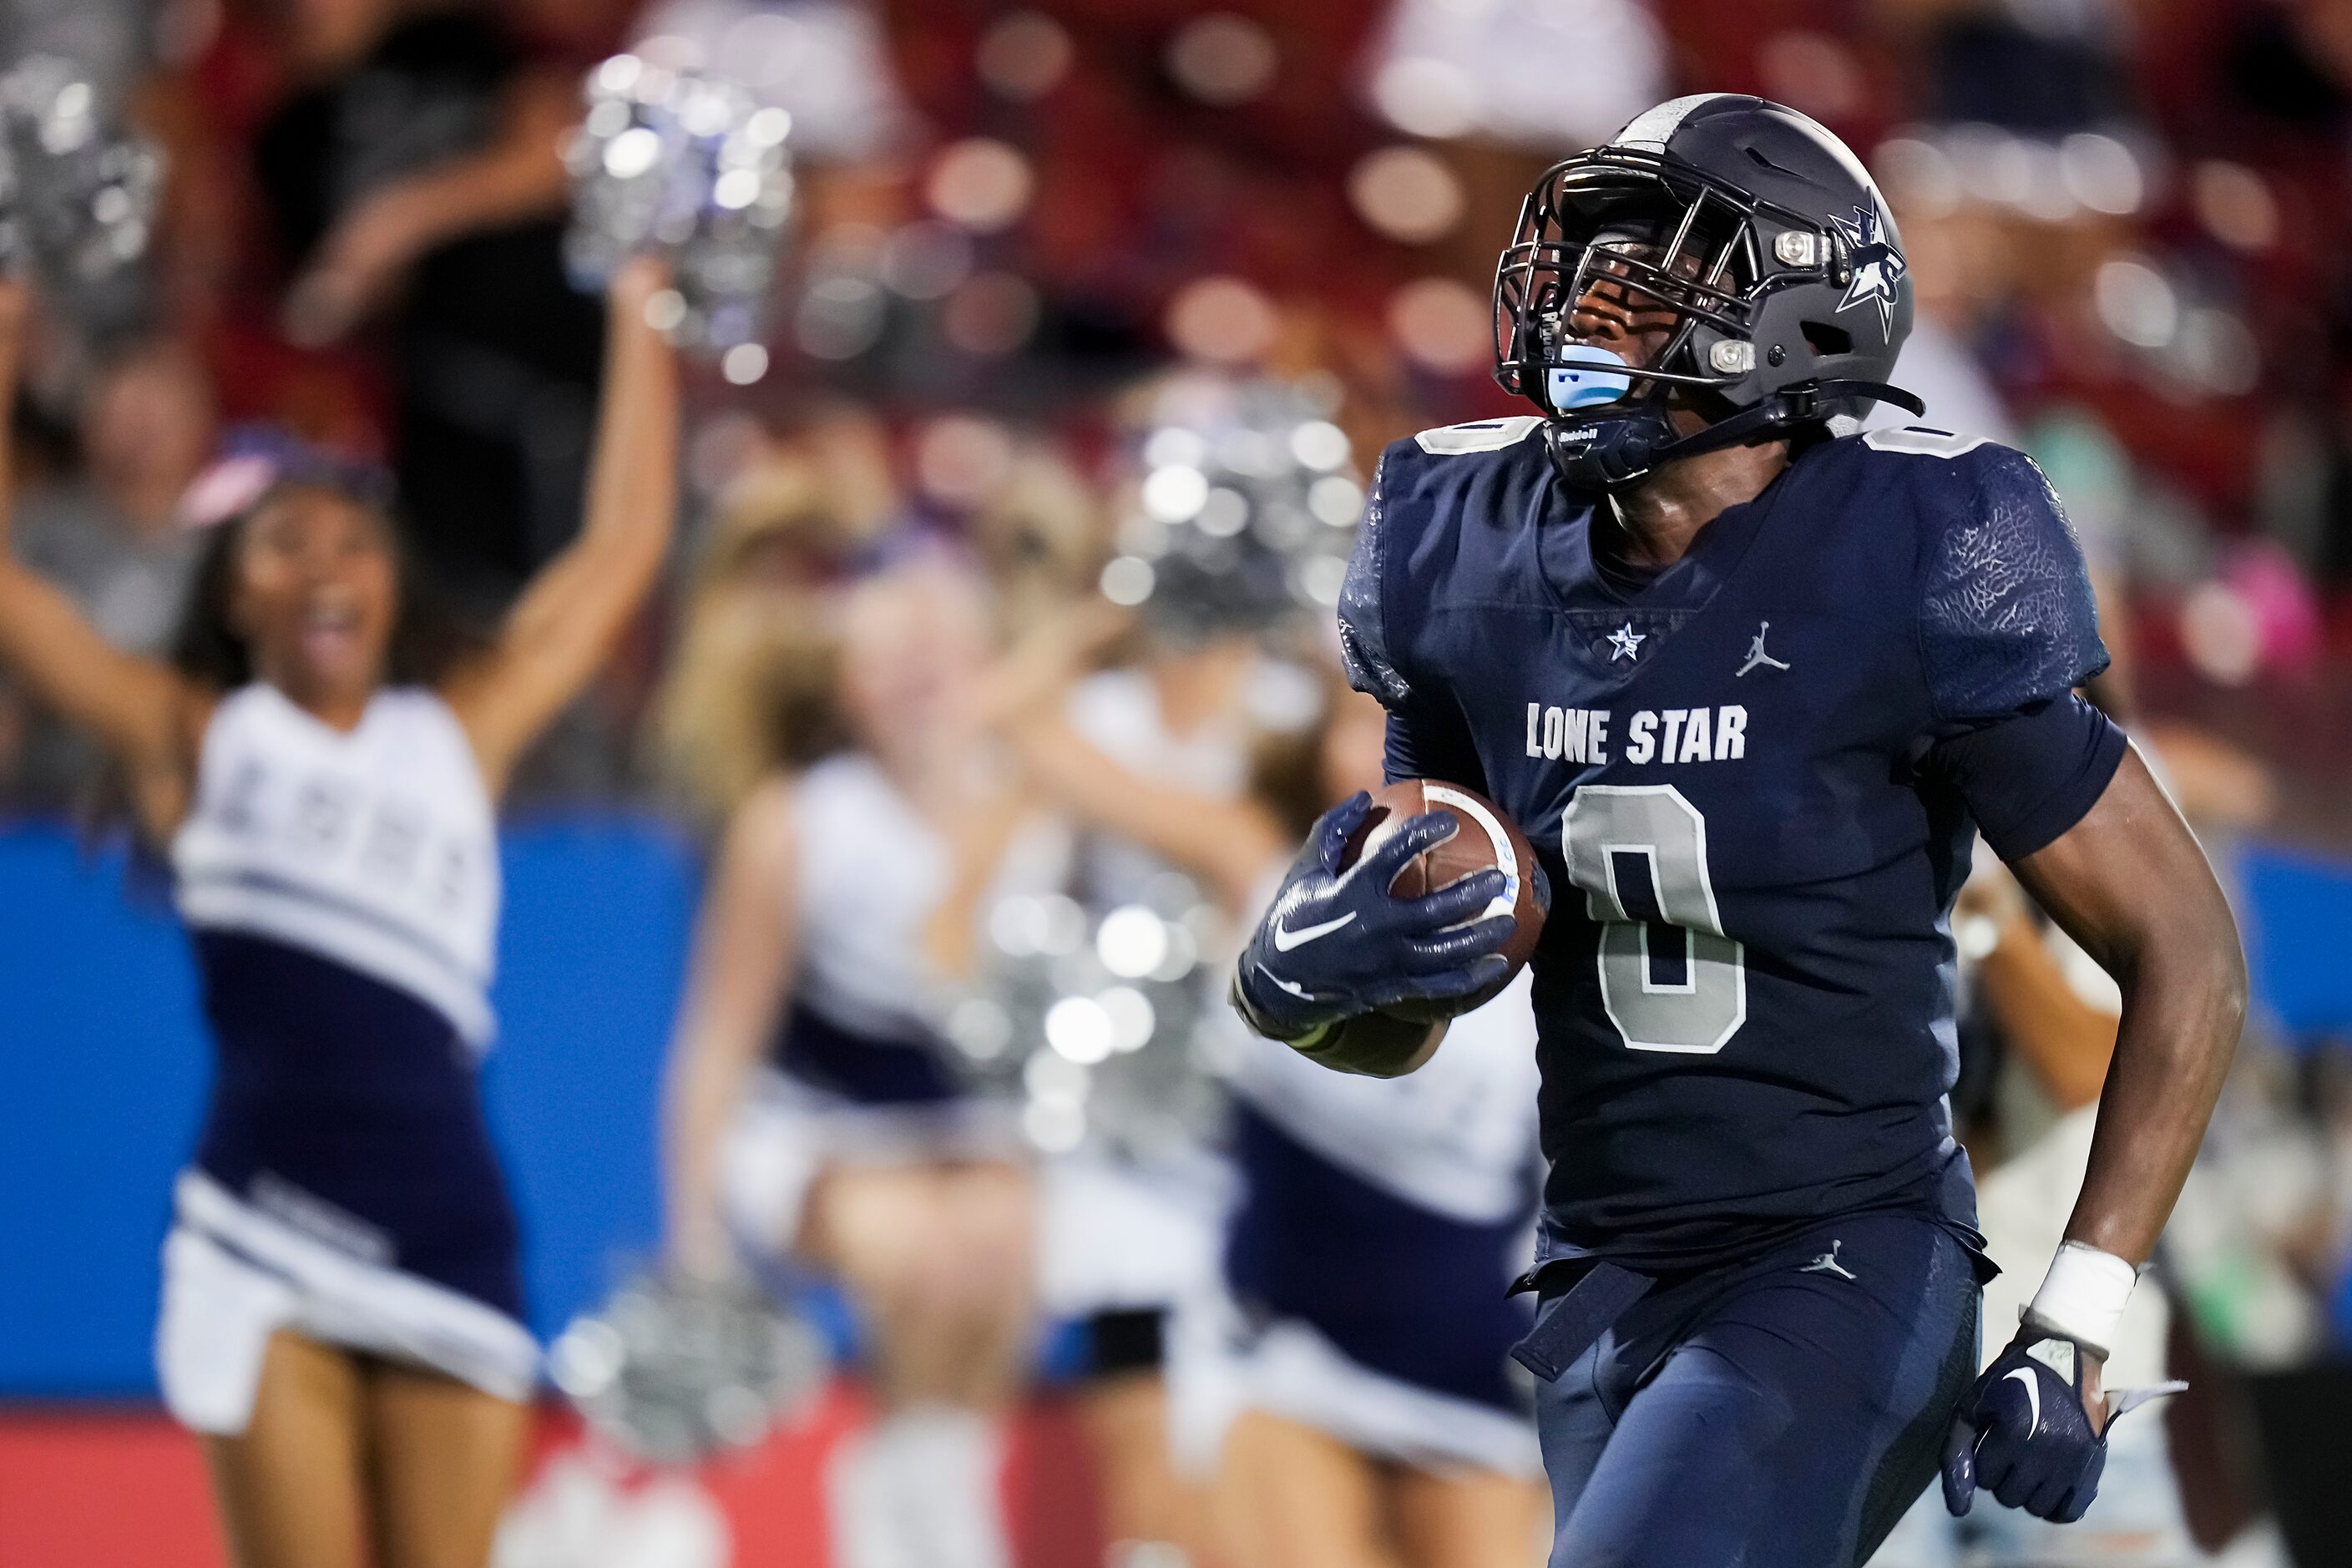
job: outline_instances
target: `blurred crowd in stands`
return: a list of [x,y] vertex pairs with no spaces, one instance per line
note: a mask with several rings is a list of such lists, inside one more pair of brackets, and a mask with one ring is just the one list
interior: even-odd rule
[[[19,546],[124,644],[164,645],[194,552],[182,499],[228,427],[271,421],[393,469],[416,556],[459,608],[486,618],[573,527],[594,402],[600,312],[564,280],[565,174],[555,156],[591,64],[624,47],[678,66],[712,61],[792,102],[800,205],[765,353],[697,366],[683,483],[690,510],[670,594],[635,648],[541,752],[520,802],[649,804],[710,830],[766,771],[824,749],[829,593],[920,539],[958,542],[992,578],[1000,624],[1020,631],[1094,595],[1136,491],[1138,407],[1171,366],[1310,381],[1359,456],[1420,427],[1517,410],[1491,381],[1490,273],[1520,195],[1543,166],[1675,91],[1753,90],[1812,113],[1864,153],[1902,223],[1921,320],[1898,379],[1927,398],[1930,423],[2013,440],[2042,462],[2091,550],[2119,668],[2107,700],[2160,750],[2184,803],[2218,849],[2252,832],[2340,849],[2352,837],[2352,4],[2322,0],[1434,0],[1361,6],[1160,0],[10,0],[0,54],[65,53],[167,148],[171,174],[157,241],[137,288],[47,312],[12,433],[24,478]],[[2254,1368],[2291,1364],[2352,1340],[2352,1055],[2256,1037],[2174,1235],[2182,1296],[2214,1353]],[[16,812],[84,812],[104,790],[91,752],[0,691],[0,804]]]
[[[1693,88],[1759,91],[1814,113],[1866,153],[1901,216],[1925,323],[1906,363],[1943,422],[2015,438],[2042,459],[2100,562],[2146,710],[2231,741],[2233,813],[2328,840],[2352,832],[2326,783],[2351,735],[2352,279],[2345,274],[2352,12],[2325,0],[1776,0],[1728,8],[1691,0],[1413,0],[1382,8],[1068,3],[1027,9],[952,3],[310,0],[16,0],[0,49],[68,55],[167,147],[172,171],[159,240],[142,279],[55,319],[13,431],[34,478],[24,544],[127,640],[162,639],[185,557],[175,502],[225,426],[263,419],[394,466],[419,553],[462,604],[487,614],[572,527],[598,363],[596,311],[563,282],[562,139],[588,64],[633,42],[681,65],[718,60],[793,104],[802,199],[768,353],[708,368],[688,477],[699,540],[818,531],[843,562],[898,531],[1046,535],[1076,576],[1106,535],[1118,396],[1170,358],[1333,377],[1360,450],[1417,427],[1508,407],[1486,376],[1491,258],[1529,175],[1661,95]],[[663,635],[546,760],[539,794],[633,796],[654,783],[641,735]],[[14,706],[0,731],[0,789],[21,805],[68,802],[82,769]]]

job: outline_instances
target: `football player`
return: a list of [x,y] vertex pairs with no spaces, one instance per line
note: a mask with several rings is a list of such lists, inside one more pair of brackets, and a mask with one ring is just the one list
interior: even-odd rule
[[[2247,982],[2232,917],[2195,841],[2125,736],[2074,690],[2106,664],[2080,549],[2041,472],[2016,450],[1932,427],[1853,433],[1872,401],[1925,411],[1889,384],[1914,309],[1899,235],[1867,173],[1836,137],[1799,113],[1750,97],[1678,98],[1542,176],[1496,275],[1497,377],[1538,412],[1428,431],[1385,452],[1339,607],[1351,678],[1389,709],[1388,773],[1455,781],[1491,795],[1525,827],[1557,897],[1534,963],[1549,1185],[1531,1288],[1541,1310],[1517,1356],[1542,1377],[1538,1422],[1556,1504],[1555,1566],[1860,1563],[1938,1468],[1953,1511],[1991,1496],[2053,1521],[2077,1518],[2095,1492],[2107,1426],[2132,1400],[2101,1387],[2101,1357],[2196,1152],[2242,1023]],[[2121,985],[2124,1012],[2086,1177],[2061,1247],[2007,1351],[1976,1379],[1981,1253],[1969,1173],[1945,1104],[1956,1068],[1949,913],[1978,833]],[[1472,920],[1502,888],[1492,870],[1417,900],[1392,895],[1390,874],[1451,827],[1423,816],[1347,870],[1342,849],[1369,806],[1359,795],[1319,823],[1239,963],[1234,999],[1254,1027],[1343,1071],[1409,1071],[1443,1035],[1382,1009],[1476,992],[1499,975],[1506,916]]]

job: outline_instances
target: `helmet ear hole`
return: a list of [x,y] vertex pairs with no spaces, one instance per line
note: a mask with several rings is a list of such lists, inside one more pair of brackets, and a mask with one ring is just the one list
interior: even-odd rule
[[1816,357],[1824,358],[1849,353],[1853,348],[1852,335],[1843,329],[1830,323],[1808,321],[1801,323],[1801,333]]

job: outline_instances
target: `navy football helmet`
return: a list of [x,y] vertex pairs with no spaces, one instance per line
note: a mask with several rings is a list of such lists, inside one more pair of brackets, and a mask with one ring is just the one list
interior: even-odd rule
[[[1610,142],[1548,170],[1524,202],[1515,240],[1503,253],[1495,282],[1496,380],[1545,412],[1552,458],[1570,482],[1591,488],[1624,483],[1674,458],[1858,414],[1874,400],[1925,412],[1916,397],[1886,384],[1913,320],[1912,289],[1896,227],[1867,171],[1837,137],[1804,114],[1753,96],[1705,94],[1672,100],[1633,119]],[[1651,363],[1635,367],[1607,347],[1575,342],[1568,319],[1596,288],[1641,314],[1671,313],[1672,332]],[[1670,398],[1709,419],[1706,429],[1685,436],[1666,416]]]

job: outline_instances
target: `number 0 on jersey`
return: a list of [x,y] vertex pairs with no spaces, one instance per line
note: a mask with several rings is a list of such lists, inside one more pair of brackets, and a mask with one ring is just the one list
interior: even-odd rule
[[1563,853],[1571,880],[1586,892],[1588,915],[1603,925],[1597,957],[1604,1008],[1630,1049],[1702,1055],[1719,1052],[1746,1019],[1744,945],[1724,933],[1709,874],[1705,818],[1673,785],[1586,785],[1578,789],[1563,816]]

